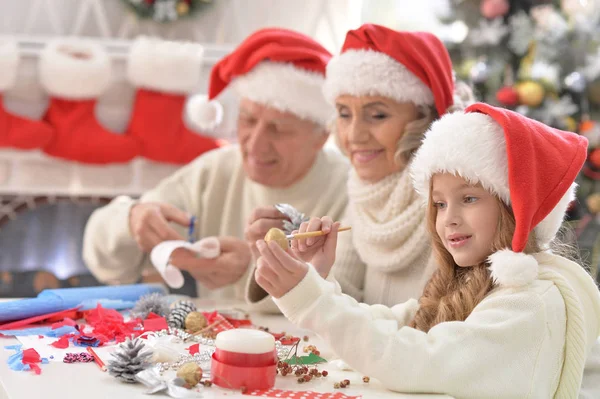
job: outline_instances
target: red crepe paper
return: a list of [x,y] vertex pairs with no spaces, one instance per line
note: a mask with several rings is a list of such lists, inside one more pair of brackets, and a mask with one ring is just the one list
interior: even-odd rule
[[45,337],[42,335],[38,335],[39,340],[40,339],[43,339]]
[[68,334],[61,337],[57,340],[50,344],[52,346],[56,348],[63,349],[67,348],[70,344],[69,337],[71,334]]
[[361,398],[363,395],[353,396],[347,395],[340,392],[323,393],[310,391],[298,391],[274,389],[268,390],[252,390],[244,392],[244,395],[279,398],[291,398],[296,399],[300,398],[305,399],[354,399]]
[[39,363],[41,362],[41,358],[39,354],[35,349],[31,348],[23,350],[22,364],[26,364]]
[[168,325],[166,320],[164,317],[156,316],[158,317],[148,318],[143,321],[144,330],[147,331],[153,331],[168,330]]
[[249,327],[253,325],[250,319],[236,319],[225,317],[226,320],[235,328],[245,327]]
[[210,325],[219,322],[212,329],[217,333],[224,331],[230,330],[235,328],[225,317],[216,311],[205,313],[203,314],[207,320],[209,326]]
[[62,320],[66,317],[78,318],[76,316],[78,307],[62,311],[47,314],[33,317],[21,320],[15,321],[0,325],[0,330],[21,329],[30,326],[31,324],[43,321],[57,320]]
[[51,328],[54,330],[64,326],[69,326],[76,327],[77,325],[77,323],[72,319],[68,317],[65,317],[62,321],[52,324]]
[[195,355],[193,354],[199,353],[199,348],[200,344],[198,343],[196,343],[187,348],[188,351],[190,355]]
[[134,319],[125,323],[122,315],[114,309],[105,309],[99,303],[96,308],[88,311],[84,312],[84,317],[88,324],[93,327],[93,333],[87,334],[100,340],[101,344],[114,340],[119,343],[124,342],[126,338],[133,336],[137,337],[143,332],[140,327],[141,320]]
[[293,345],[300,341],[300,338],[298,337],[292,337],[294,336],[286,338],[287,337],[282,338],[279,340],[282,345]]

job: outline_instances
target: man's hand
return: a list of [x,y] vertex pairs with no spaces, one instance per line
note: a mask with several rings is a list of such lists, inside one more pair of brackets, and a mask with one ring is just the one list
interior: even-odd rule
[[183,248],[176,249],[172,254],[170,259],[170,263],[181,270],[189,272],[196,280],[200,282],[209,289],[217,289],[234,283],[242,277],[246,271],[251,261],[251,253],[249,245],[246,241],[232,237],[219,237],[221,252],[220,256],[214,259],[206,259],[198,258],[193,251]]
[[256,242],[263,239],[267,233],[271,228],[277,228],[282,229],[284,220],[288,220],[287,216],[278,211],[274,206],[264,207],[256,208],[252,213],[248,221],[245,232],[245,237],[250,245],[253,254],[256,260],[260,256],[256,247]]
[[182,226],[188,226],[190,222],[191,216],[187,213],[169,204],[163,203],[138,203],[131,208],[129,216],[129,227],[132,235],[141,250],[148,253],[157,245],[164,241],[171,240],[185,240],[175,229],[168,224],[173,222]]

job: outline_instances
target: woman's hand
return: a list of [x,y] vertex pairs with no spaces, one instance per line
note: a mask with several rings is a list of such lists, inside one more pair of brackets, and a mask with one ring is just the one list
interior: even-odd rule
[[340,223],[338,222],[334,223],[330,217],[326,216],[322,218],[313,217],[307,222],[302,223],[299,230],[292,234],[316,231],[323,231],[329,234],[318,237],[312,237],[304,239],[292,240],[291,247],[296,256],[306,262],[311,263],[322,277],[326,279],[335,261],[335,256],[337,244],[337,236]]
[[280,298],[292,289],[303,279],[307,272],[309,265],[299,259],[289,250],[286,253],[274,240],[268,243],[263,240],[259,240],[255,244],[261,256],[257,259],[255,274],[255,281],[268,293],[275,298]]

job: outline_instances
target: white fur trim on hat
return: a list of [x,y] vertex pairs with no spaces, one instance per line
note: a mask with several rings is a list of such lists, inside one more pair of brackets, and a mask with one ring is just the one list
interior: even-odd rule
[[538,278],[539,269],[539,265],[537,261],[533,256],[520,252],[514,252],[508,249],[504,249],[496,252],[489,257],[490,266],[489,266],[493,280],[497,284],[503,287],[520,287],[528,285]]
[[201,69],[204,51],[201,44],[189,42],[177,42],[151,38],[142,36],[136,39],[132,44],[129,55],[127,72],[128,78],[134,86],[159,91],[178,94],[187,94],[194,91],[201,80]]
[[111,82],[111,60],[103,47],[96,43],[87,40],[72,38],[54,40],[46,45],[40,56],[39,65],[40,80],[42,85],[50,95],[70,99],[87,99],[97,97],[104,92]]
[[411,102],[417,105],[434,105],[434,97],[431,89],[403,65],[386,54],[370,50],[349,50],[332,58],[327,66],[326,81],[324,87],[324,94],[329,103],[334,104],[337,97],[341,95],[364,96],[383,96],[399,102]]
[[231,85],[238,95],[245,98],[282,111],[292,113],[303,119],[309,120],[325,127],[329,120],[333,117],[334,111],[333,107],[326,102],[322,92],[324,77],[320,74],[299,68],[290,63],[286,63],[263,61],[246,74],[237,77],[232,81]]
[[570,203],[574,200],[577,187],[577,183],[573,183],[558,203],[553,209],[534,229],[537,243],[544,249],[546,249],[550,243],[555,237],[561,226],[564,220],[566,212]]
[[217,127],[222,122],[224,111],[222,104],[215,100],[209,101],[207,96],[199,94],[191,97],[186,104],[186,114],[191,125],[201,131],[210,131]]
[[0,92],[10,88],[15,85],[17,74],[17,70],[20,58],[18,46],[16,41],[6,38],[0,38]]
[[467,113],[457,112],[444,115],[441,119],[433,123],[430,129],[426,134],[421,146],[415,155],[411,167],[411,173],[416,191],[427,199],[429,195],[430,178],[436,173],[450,173],[458,175],[473,183],[480,183],[489,191],[498,195],[505,204],[510,204],[510,193],[508,183],[508,166],[505,137],[503,130],[490,116],[479,113]]

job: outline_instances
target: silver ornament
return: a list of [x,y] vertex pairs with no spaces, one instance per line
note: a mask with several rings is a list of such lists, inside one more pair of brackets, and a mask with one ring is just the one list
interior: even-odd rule
[[302,222],[307,222],[311,219],[289,204],[280,203],[273,206],[280,212],[289,218],[289,220],[283,220],[283,229],[286,234],[291,234],[294,230],[298,230]]
[[584,92],[586,88],[587,84],[585,78],[581,73],[577,72],[573,72],[565,77],[564,82],[565,87],[572,92],[580,94]]
[[489,69],[488,65],[485,61],[481,60],[476,63],[470,70],[470,77],[471,81],[475,84],[484,83],[488,79],[489,75]]

